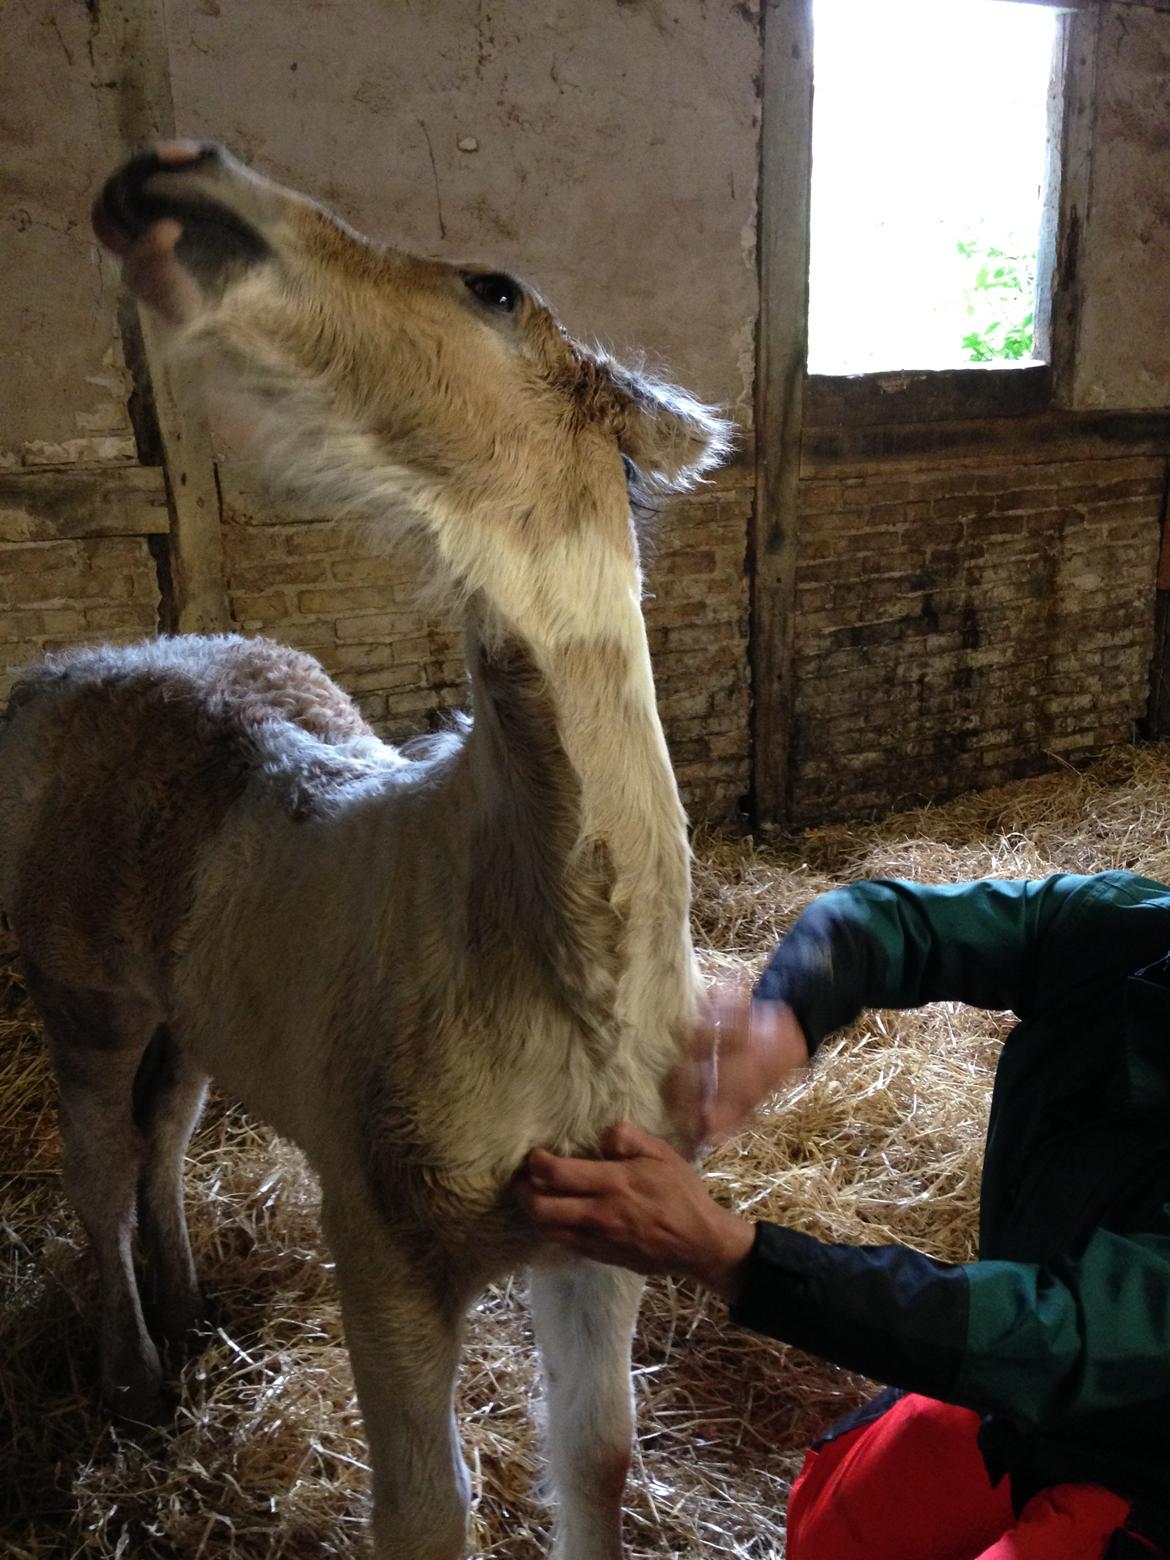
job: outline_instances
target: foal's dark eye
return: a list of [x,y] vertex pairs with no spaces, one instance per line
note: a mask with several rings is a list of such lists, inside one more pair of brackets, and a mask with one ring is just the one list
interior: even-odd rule
[[503,313],[513,313],[522,294],[519,285],[509,276],[499,273],[484,274],[476,273],[465,273],[463,279],[466,286],[485,306]]

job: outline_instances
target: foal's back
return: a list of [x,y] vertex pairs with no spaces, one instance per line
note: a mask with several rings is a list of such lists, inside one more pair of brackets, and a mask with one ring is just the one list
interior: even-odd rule
[[150,986],[160,999],[203,855],[249,786],[262,789],[293,817],[310,813],[396,755],[377,741],[353,704],[310,657],[265,641],[224,637],[158,640],[130,647],[104,647],[58,655],[27,672],[14,689],[0,743],[0,903],[17,931],[24,956],[46,975],[66,985],[99,991]]

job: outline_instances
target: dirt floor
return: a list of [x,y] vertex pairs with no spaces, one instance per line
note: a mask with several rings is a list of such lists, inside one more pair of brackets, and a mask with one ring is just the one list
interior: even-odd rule
[[[119,1432],[94,1403],[94,1284],[77,1226],[61,1197],[54,1097],[35,1023],[9,957],[0,960],[0,1556],[191,1560],[201,1557],[314,1557],[364,1554],[365,1463],[330,1269],[319,1242],[314,1184],[298,1155],[234,1109],[215,1103],[193,1145],[188,1186],[197,1263],[216,1312],[216,1331],[176,1384],[175,1418],[160,1430]],[[727,1204],[837,1240],[908,1243],[944,1259],[965,1259],[973,1251],[977,1182],[991,1074],[1008,1018],[938,1004],[906,1014],[874,1013],[828,1048],[809,1077],[704,1165]],[[709,975],[750,982],[786,924],[816,892],[854,876],[899,875],[938,881],[1123,867],[1170,878],[1170,748],[1116,751],[1082,774],[1071,770],[857,829],[824,829],[766,850],[747,841],[702,837],[697,842],[695,933]],[[719,1305],[674,1283],[650,1285],[635,1348],[640,1441],[628,1496],[627,1532],[633,1556],[783,1556],[785,1494],[809,1438],[870,1390],[867,1383],[730,1326]],[[465,1445],[475,1484],[475,1553],[524,1560],[544,1554],[549,1514],[539,1497],[539,1387],[521,1280],[486,1294],[473,1315],[460,1396]]]

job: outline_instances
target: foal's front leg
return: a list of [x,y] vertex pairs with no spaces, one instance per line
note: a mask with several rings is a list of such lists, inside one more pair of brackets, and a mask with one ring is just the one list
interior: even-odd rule
[[633,1414],[630,1368],[631,1341],[644,1280],[626,1271],[581,1260],[559,1261],[531,1269],[530,1294],[534,1325],[546,1375],[549,1458],[559,1504],[554,1553],[558,1560],[617,1560],[624,1554],[621,1538],[622,1497],[631,1454]]
[[459,1446],[453,1399],[464,1312],[471,1292],[451,1275],[444,1279],[411,1259],[394,1240],[393,1232],[362,1195],[325,1189],[323,1208],[325,1231],[335,1256],[346,1338],[369,1448],[372,1471],[374,1552],[377,1560],[460,1560],[464,1552],[471,1483]]

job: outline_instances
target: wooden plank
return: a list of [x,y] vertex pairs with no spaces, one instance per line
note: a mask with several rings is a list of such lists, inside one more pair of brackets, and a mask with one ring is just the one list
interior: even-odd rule
[[0,542],[37,542],[90,537],[164,535],[170,530],[170,518],[163,472],[141,466],[104,466],[94,468],[36,469],[0,474]]
[[[1070,12],[1083,10],[1088,11],[1099,5],[1100,0],[1000,0],[1000,3],[1021,4]],[[1131,3],[1158,3],[1158,0],[1131,0]]]
[[[1170,459],[1168,459],[1165,470],[1160,521],[1161,529],[1161,537],[1156,582],[1156,588],[1159,593],[1170,597],[1170,525],[1168,525],[1168,513],[1170,513]],[[1170,661],[1170,645],[1159,645],[1163,660]],[[1170,718],[1170,709],[1166,713]]]
[[904,470],[936,469],[1008,462],[1068,461],[1165,455],[1170,452],[1170,413],[1093,413],[1049,412],[1032,418],[971,420],[852,428],[806,428],[803,444],[801,477],[860,476]]
[[1061,163],[1062,170],[1057,229],[1055,277],[1052,286],[1050,330],[1054,405],[1068,407],[1078,405],[1077,371],[1083,298],[1081,251],[1089,215],[1096,111],[1099,43],[1099,15],[1096,7],[1069,17],[1062,32],[1064,84]]
[[1047,92],[1045,162],[1041,186],[1042,206],[1037,248],[1036,279],[1033,319],[1033,353],[1041,362],[1051,365],[1052,356],[1053,297],[1056,281],[1063,178],[1064,128],[1067,104],[1066,68],[1071,22],[1067,14],[1057,18]]
[[[162,447],[171,512],[171,623],[180,632],[209,632],[231,626],[225,579],[221,509],[213,447],[207,420],[194,388],[162,353],[158,328],[147,310],[139,310],[139,322]],[[95,12],[94,55],[99,74],[111,84],[108,135],[115,157],[157,138],[172,138],[176,134],[164,0],[108,0]]]
[[794,672],[795,586],[798,537],[798,492],[807,347],[813,67],[812,0],[767,0],[763,12],[763,72],[758,252],[760,308],[756,417],[757,487],[749,550],[751,589],[751,655],[753,684],[752,811],[757,825],[785,824],[789,810]]
[[1170,461],[1166,461],[1160,521],[1161,535],[1154,601],[1154,643],[1150,663],[1150,682],[1145,716],[1139,726],[1139,735],[1148,740],[1163,740],[1170,736],[1170,526],[1167,521],[1170,510]]
[[1014,367],[1001,365],[949,370],[911,370],[850,376],[809,375],[806,381],[804,404],[805,427],[888,425],[906,422],[918,423],[957,418],[975,419],[1030,416],[1047,408],[1051,397],[1050,370],[1043,363]]

